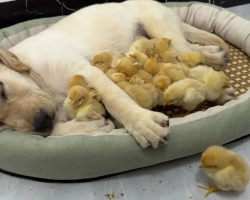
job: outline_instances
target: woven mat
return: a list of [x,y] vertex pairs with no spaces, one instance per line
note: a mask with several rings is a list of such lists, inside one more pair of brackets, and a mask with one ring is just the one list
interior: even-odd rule
[[[249,89],[250,89],[250,58],[246,54],[236,47],[230,44],[228,44],[230,52],[231,58],[230,63],[226,64],[228,65],[224,69],[220,69],[223,71],[229,76],[230,80],[231,86],[235,88],[236,92],[235,91],[235,96],[238,96],[244,93]],[[176,117],[185,116],[186,111],[179,107],[173,106],[167,106],[163,107],[158,107],[153,110],[160,112],[161,112],[168,115],[171,118]],[[207,102],[203,102],[202,104],[198,106],[195,110],[190,113],[193,113],[199,111],[203,111],[213,106],[215,106],[211,103]]]

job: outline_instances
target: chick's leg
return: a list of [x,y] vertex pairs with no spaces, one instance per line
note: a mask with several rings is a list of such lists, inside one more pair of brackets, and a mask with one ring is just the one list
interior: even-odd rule
[[208,181],[207,184],[208,182],[208,187],[201,186],[197,186],[197,187],[202,189],[207,190],[207,192],[205,196],[206,197],[210,194],[216,191],[219,191],[220,189],[216,187],[213,187]]

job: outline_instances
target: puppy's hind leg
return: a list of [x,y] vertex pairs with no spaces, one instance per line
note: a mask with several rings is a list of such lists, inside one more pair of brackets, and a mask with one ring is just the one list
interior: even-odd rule
[[229,63],[230,56],[228,47],[226,43],[219,37],[214,34],[196,28],[184,23],[181,24],[182,32],[183,32],[186,39],[191,42],[206,45],[210,45],[208,46],[201,46],[194,44],[191,45],[192,50],[200,52],[204,57],[207,65],[218,68],[222,66],[225,66],[228,61]]
[[171,40],[171,43],[174,49],[181,52],[191,52],[192,50],[190,46],[190,44],[185,38],[182,32],[181,27],[181,23],[182,23],[176,13],[170,9],[160,4],[158,4],[149,11],[143,12],[141,16],[141,22],[143,26],[143,28],[147,35],[151,38],[167,38]]

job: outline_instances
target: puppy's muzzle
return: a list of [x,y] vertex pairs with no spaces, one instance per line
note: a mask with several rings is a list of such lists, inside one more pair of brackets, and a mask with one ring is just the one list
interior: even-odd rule
[[43,109],[39,109],[34,118],[34,130],[37,131],[47,131],[52,129],[53,127],[53,121],[55,118],[55,113],[50,114]]

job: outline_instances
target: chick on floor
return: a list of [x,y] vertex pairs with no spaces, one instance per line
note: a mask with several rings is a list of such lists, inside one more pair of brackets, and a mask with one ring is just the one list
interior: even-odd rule
[[208,183],[209,187],[200,186],[196,186],[202,189],[204,189],[208,191],[205,197],[206,197],[213,192],[220,190],[225,191],[233,190],[240,191],[244,189],[248,185],[250,178],[250,171],[248,163],[244,159],[244,158],[232,151],[226,149],[220,146],[211,146],[202,154],[200,168],[203,168],[205,172],[215,183],[216,187],[212,187],[210,183]]

